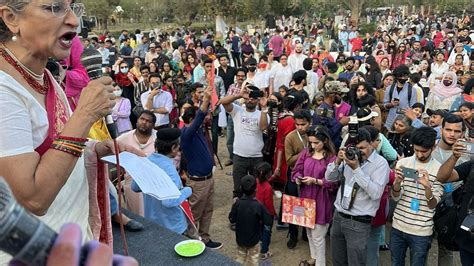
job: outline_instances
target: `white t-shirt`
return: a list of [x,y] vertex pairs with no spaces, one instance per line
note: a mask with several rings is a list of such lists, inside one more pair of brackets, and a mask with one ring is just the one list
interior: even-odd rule
[[[0,70],[0,125],[0,158],[32,152],[43,143],[46,138],[48,131],[48,120],[46,111],[34,97],[21,85],[9,75]],[[57,232],[63,224],[72,222],[78,224],[81,228],[84,240],[88,240],[92,238],[92,233],[90,229],[88,221],[89,217],[89,191],[83,155],[77,162],[69,178],[49,208],[46,214],[38,218]],[[6,265],[11,257],[0,251],[0,265]],[[60,94],[67,107],[68,105],[67,100],[63,91],[55,81],[56,89]],[[69,109],[69,116],[71,112]]]
[[271,72],[270,70],[264,70],[266,71],[258,72],[256,73],[253,79],[253,85],[259,88],[259,89],[263,89],[269,87],[269,83]]
[[273,78],[273,88],[274,92],[278,92],[280,87],[284,85],[289,88],[289,82],[290,84],[293,74],[293,72],[290,65],[284,66],[279,63],[276,63],[278,64],[271,68],[271,78]]
[[[233,149],[234,154],[245,158],[262,157],[262,149],[264,145],[263,138],[263,134],[260,128],[260,120],[261,112],[258,110],[251,112],[246,111],[243,107],[233,104],[233,109],[230,113],[233,120],[235,136],[234,138]],[[267,116],[267,122],[269,119],[268,114]]]

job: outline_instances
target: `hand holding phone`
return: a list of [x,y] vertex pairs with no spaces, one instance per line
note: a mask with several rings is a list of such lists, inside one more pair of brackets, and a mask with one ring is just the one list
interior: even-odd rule
[[419,175],[418,170],[402,166],[400,168],[405,179],[406,178],[410,178],[416,180],[420,179],[419,178]]
[[465,148],[464,153],[470,154],[474,154],[474,143],[470,142],[469,142],[466,140],[459,140],[460,144],[464,145]]

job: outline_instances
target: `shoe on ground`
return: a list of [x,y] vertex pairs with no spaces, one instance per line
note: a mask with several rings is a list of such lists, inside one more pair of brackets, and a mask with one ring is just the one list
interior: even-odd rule
[[124,228],[126,231],[133,232],[137,232],[143,230],[143,224],[135,220],[131,219],[125,226],[124,224]]
[[209,239],[205,244],[207,248],[214,249],[214,250],[222,248],[223,244],[219,242],[215,242]]
[[233,165],[233,161],[231,160],[227,160],[224,164],[224,166],[229,166]]
[[271,252],[267,252],[265,253],[260,253],[260,258],[261,260],[265,260],[269,259],[272,255],[272,254]]
[[294,249],[295,248],[297,243],[297,239],[295,238],[290,238],[287,243],[287,247],[290,249]]
[[285,230],[289,228],[289,225],[285,223],[278,223],[276,226],[277,230]]
[[236,224],[235,223],[231,223],[230,225],[230,229],[233,231],[237,230],[236,229]]
[[389,250],[389,248],[387,244],[382,244],[384,245],[380,245],[379,248],[380,251],[385,251]]

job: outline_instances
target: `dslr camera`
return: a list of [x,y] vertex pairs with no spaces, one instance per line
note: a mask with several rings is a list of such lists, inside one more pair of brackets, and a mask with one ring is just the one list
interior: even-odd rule
[[349,148],[349,146],[354,146],[357,142],[358,132],[359,126],[358,121],[356,117],[351,116],[348,125],[348,138],[346,142],[346,144]]
[[260,98],[264,96],[264,92],[258,89],[256,90],[252,89],[249,94],[249,97],[252,98],[256,99]]
[[361,152],[356,146],[352,145],[350,146],[348,146],[345,151],[345,155],[348,160],[353,160],[357,158],[359,159],[357,160],[361,160],[361,156],[362,156]]

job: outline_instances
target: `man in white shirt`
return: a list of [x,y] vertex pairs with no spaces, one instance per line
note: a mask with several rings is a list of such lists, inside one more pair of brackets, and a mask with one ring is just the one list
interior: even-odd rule
[[285,53],[280,56],[280,63],[276,65],[271,70],[270,79],[269,84],[270,92],[278,92],[280,87],[284,85],[284,86],[289,87],[289,84],[292,79],[293,73],[291,67],[288,63],[288,57]]
[[[230,95],[221,99],[221,103],[233,119],[234,129],[239,134],[235,134],[234,140],[233,151],[234,155],[233,160],[233,173],[234,187],[233,196],[235,201],[242,196],[240,185],[240,179],[247,174],[253,174],[255,166],[263,161],[262,149],[264,145],[263,140],[263,131],[267,128],[269,119],[268,114],[267,101],[267,97],[259,97],[257,94],[261,92],[257,87],[249,85],[247,87],[243,87],[238,95]],[[232,103],[240,98],[245,98],[245,109]],[[256,110],[259,102],[262,110]]]
[[307,57],[303,52],[303,45],[300,43],[299,43],[295,46],[295,50],[294,53],[291,54],[288,59],[289,65],[290,65],[293,72],[293,73],[299,70],[302,70],[303,68],[303,60]]
[[148,64],[154,59],[158,57],[159,56],[157,52],[156,51],[156,45],[155,43],[151,43],[148,48],[149,48],[148,51],[145,56],[145,63]]
[[388,182],[390,169],[387,162],[374,148],[373,141],[368,131],[364,128],[360,128],[357,133],[356,146],[357,150],[352,149],[352,153],[348,148],[340,150],[335,161],[328,165],[325,173],[325,177],[329,182],[341,181],[334,204],[335,210],[330,234],[333,265],[365,265],[367,260],[367,243],[370,231],[372,220],[376,213],[385,187]]
[[315,94],[318,92],[318,85],[319,79],[317,75],[312,69],[313,63],[313,59],[309,58],[305,58],[303,62],[303,67],[307,74],[306,80],[306,84],[304,88],[304,89],[308,94],[310,101],[310,103],[313,102]]
[[141,100],[142,104],[146,110],[150,110],[155,114],[156,118],[155,129],[157,130],[163,128],[169,127],[170,120],[169,119],[169,114],[173,107],[173,102],[172,95],[168,92],[162,90],[161,85],[162,87],[161,79],[158,73],[151,73],[149,78],[150,82],[150,86],[152,90],[146,92],[141,95]]

